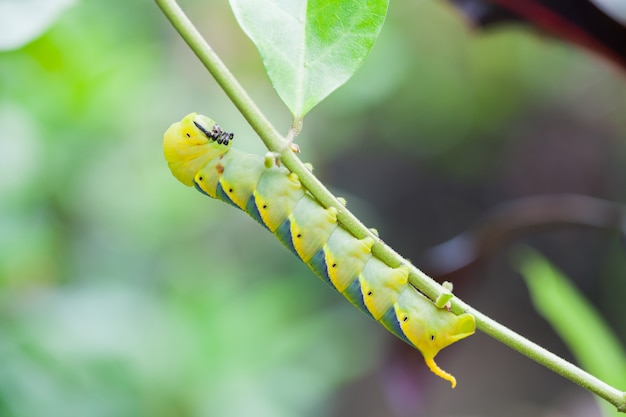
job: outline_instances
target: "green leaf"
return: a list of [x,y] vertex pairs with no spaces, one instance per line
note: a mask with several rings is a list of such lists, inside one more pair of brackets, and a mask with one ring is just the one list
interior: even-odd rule
[[[626,386],[626,353],[619,341],[598,312],[567,278],[536,251],[527,248],[521,252],[519,269],[525,280],[530,292],[531,298],[537,310],[552,326],[574,355],[578,361],[588,372],[614,386],[621,387]],[[605,416],[619,415],[611,405],[599,400]]]
[[74,4],[74,0],[23,0],[17,1],[0,2],[0,50],[10,50],[19,48],[43,34],[57,19],[65,10]]
[[347,81],[357,70],[372,47],[383,25],[389,0],[230,0],[231,6],[241,27],[258,48],[270,79],[280,97],[290,110],[295,119],[300,119],[310,110],[333,91]]

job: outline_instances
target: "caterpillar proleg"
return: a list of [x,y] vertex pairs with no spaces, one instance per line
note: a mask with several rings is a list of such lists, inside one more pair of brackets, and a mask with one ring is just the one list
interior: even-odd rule
[[337,220],[337,208],[323,208],[301,184],[297,176],[285,168],[266,163],[263,157],[231,149],[233,135],[223,131],[208,117],[191,113],[180,121],[172,124],[164,134],[164,154],[173,175],[185,185],[194,187],[204,194],[240,208],[265,227],[322,279],[342,294],[354,305],[387,328],[392,333],[420,351],[431,371],[451,383],[453,389],[456,384],[455,378],[437,366],[433,359],[441,349],[474,333],[476,320],[468,313],[456,315],[444,308],[439,308],[408,283],[409,269],[407,265],[391,268],[372,254],[373,238],[358,239],[343,228]]

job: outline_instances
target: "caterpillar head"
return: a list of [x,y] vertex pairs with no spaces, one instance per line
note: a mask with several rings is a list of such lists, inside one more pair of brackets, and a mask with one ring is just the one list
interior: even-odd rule
[[178,122],[173,123],[164,134],[164,156],[173,175],[180,181],[188,186],[192,186],[195,175],[209,161],[227,152],[231,145],[233,137],[232,133],[225,132],[211,119],[205,116],[191,113]]

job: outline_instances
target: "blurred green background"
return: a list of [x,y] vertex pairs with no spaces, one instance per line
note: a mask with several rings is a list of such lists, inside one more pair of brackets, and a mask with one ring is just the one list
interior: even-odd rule
[[[490,416],[547,415],[555,409],[567,416],[599,416],[590,395],[481,334],[441,353],[440,365],[460,379],[456,391],[427,372],[419,357],[319,281],[268,233],[243,214],[180,185],[170,174],[162,156],[162,134],[169,125],[191,111],[209,114],[227,130],[235,131],[237,147],[263,153],[262,144],[151,1],[143,0],[105,2],[83,0],[62,11],[47,30],[25,45],[0,51],[0,416],[224,416]],[[490,207],[516,197],[549,193],[581,193],[624,202],[626,81],[620,72],[598,57],[513,26],[482,33],[471,30],[453,8],[438,2],[392,2],[386,25],[369,58],[353,79],[309,114],[299,141],[304,159],[314,163],[318,175],[349,202],[350,207],[399,252],[416,261],[424,250],[465,230]],[[623,341],[626,330],[623,309],[625,261],[617,234],[576,229],[550,232],[527,239],[555,259],[600,309]],[[505,247],[481,269],[459,278],[457,293],[475,307],[568,358],[568,351],[532,308],[522,281],[509,265]],[[288,130],[290,117],[270,87],[255,49],[237,27],[226,1],[186,1],[180,3],[280,131]],[[17,25],[0,27],[0,37],[6,38],[24,19],[13,19]]]

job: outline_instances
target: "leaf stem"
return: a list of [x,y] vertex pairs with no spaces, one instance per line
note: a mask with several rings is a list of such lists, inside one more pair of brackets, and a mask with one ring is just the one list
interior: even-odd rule
[[204,65],[237,108],[270,150],[277,150],[284,146],[285,140],[264,115],[219,57],[203,38],[196,28],[180,7],[175,0],[155,0],[172,25]]
[[[338,211],[338,218],[343,227],[358,238],[371,237],[377,242],[373,249],[374,254],[384,262],[393,267],[406,263],[411,269],[410,282],[419,290],[434,301],[445,291],[445,289],[381,241],[376,234],[366,227],[349,211],[341,203],[306,167],[288,146],[284,146],[286,141],[264,115],[213,50],[206,42],[178,5],[175,0],[155,0],[175,28],[205,66],[266,145],[269,150],[280,153],[282,162],[289,170],[297,175],[305,188],[325,207],[335,207]],[[626,393],[622,392],[525,338],[469,306],[457,298],[451,300],[453,313],[469,312],[475,316],[478,329],[586,389],[596,394],[616,406],[619,411],[626,412]]]

